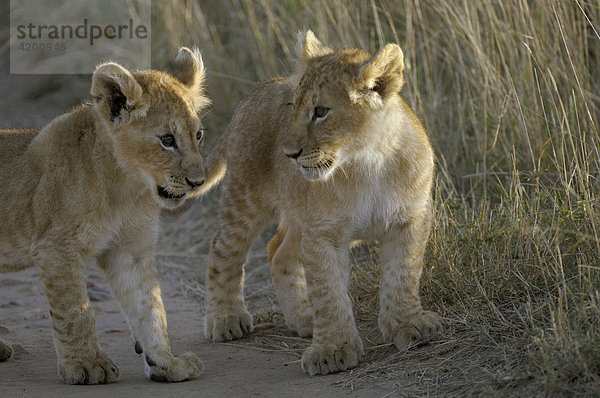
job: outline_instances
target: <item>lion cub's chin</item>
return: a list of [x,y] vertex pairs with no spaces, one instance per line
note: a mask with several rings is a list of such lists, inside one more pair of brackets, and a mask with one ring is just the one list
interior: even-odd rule
[[314,167],[310,167],[300,166],[300,170],[302,174],[306,179],[314,181],[322,180],[323,181],[329,179],[332,174],[335,167],[331,167],[327,169],[318,168]]
[[298,163],[296,164],[299,168],[302,174],[306,179],[316,181],[324,181],[329,179],[333,174],[339,164],[338,159],[330,159],[325,162],[321,162],[318,166],[306,166]]
[[166,199],[160,198],[159,200],[159,204],[161,208],[169,210],[173,210],[181,206],[185,203],[186,199],[184,196],[183,198],[177,199]]

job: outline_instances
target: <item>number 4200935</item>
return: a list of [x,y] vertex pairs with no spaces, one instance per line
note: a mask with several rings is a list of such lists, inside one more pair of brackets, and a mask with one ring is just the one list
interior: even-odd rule
[[62,42],[60,43],[21,43],[18,47],[19,50],[27,52],[34,51],[66,51],[66,43]]

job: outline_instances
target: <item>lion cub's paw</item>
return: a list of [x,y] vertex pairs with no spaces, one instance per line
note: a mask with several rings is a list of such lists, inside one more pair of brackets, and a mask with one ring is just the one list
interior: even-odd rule
[[332,344],[313,344],[306,349],[302,357],[302,367],[303,371],[311,375],[324,375],[347,370],[356,367],[361,360],[364,353],[362,343],[358,336],[351,342],[347,342],[338,345]]
[[245,334],[250,334],[253,330],[253,322],[251,314],[243,308],[236,316],[235,314],[214,316],[207,314],[205,322],[205,329],[206,337],[216,342],[228,341],[241,338]]
[[423,311],[423,312],[401,322],[394,322],[394,327],[385,327],[383,324],[381,328],[384,340],[392,342],[400,349],[406,348],[411,342],[426,341],[433,337],[440,328],[441,324],[439,317],[436,313],[429,311]]
[[10,345],[2,340],[0,338],[0,362],[3,362],[9,359],[12,355],[13,351]]
[[186,352],[178,356],[172,358],[170,367],[166,369],[156,366],[147,366],[150,364],[147,364],[146,373],[151,380],[159,382],[181,382],[196,378],[200,375],[203,370],[203,364],[196,355],[191,352]]
[[115,382],[119,376],[119,371],[114,362],[100,351],[95,359],[83,358],[71,359],[63,361],[59,364],[59,372],[66,384],[105,384]]

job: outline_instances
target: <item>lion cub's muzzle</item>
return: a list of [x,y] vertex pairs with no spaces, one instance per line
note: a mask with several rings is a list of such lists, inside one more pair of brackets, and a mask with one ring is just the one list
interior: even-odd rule
[[294,162],[299,167],[304,177],[312,180],[323,179],[327,178],[331,173],[335,167],[335,157],[319,149],[307,151],[302,148],[298,149],[283,146],[283,153]]
[[288,157],[295,160],[302,154],[303,150],[302,148],[298,150],[292,149],[284,148],[284,154]]
[[196,188],[204,184],[205,180],[203,171],[193,176],[183,176],[183,181],[180,179],[171,180],[163,185],[157,185],[157,192],[160,198],[166,202],[168,207],[176,206],[180,204],[185,200],[186,196]]
[[157,186],[158,195],[163,198],[166,199],[180,199],[186,196],[187,192],[182,193],[180,194],[176,194],[172,192],[168,191],[168,190],[161,186]]
[[196,179],[197,180],[192,180],[187,177],[185,177],[185,182],[193,189],[200,186],[204,184],[204,178]]

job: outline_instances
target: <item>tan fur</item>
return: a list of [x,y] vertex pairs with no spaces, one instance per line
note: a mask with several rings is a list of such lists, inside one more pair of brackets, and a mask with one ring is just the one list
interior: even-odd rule
[[[201,57],[182,47],[170,74],[158,71],[140,71],[132,73],[115,63],[102,64],[93,72],[91,92],[95,99],[93,104],[85,104],[54,120],[39,132],[11,130],[0,132],[0,157],[3,165],[0,172],[0,272],[17,271],[33,265],[39,269],[49,304],[60,374],[68,384],[93,384],[114,382],[118,376],[118,368],[100,349],[96,340],[94,314],[88,299],[84,271],[85,263],[95,262],[101,267],[127,318],[138,347],[143,349],[147,377],[162,381],[181,381],[198,376],[203,365],[193,353],[172,356],[154,258],[160,208],[173,208],[183,203],[186,194],[205,179],[197,134],[202,125],[196,112],[208,102],[201,88],[204,72]],[[166,134],[173,134],[178,148],[165,147],[160,138]],[[0,361],[10,357],[10,346],[0,341]]]
[[[279,227],[268,248],[274,286],[288,325],[302,336],[313,335],[313,342],[303,355],[302,368],[311,375],[337,372],[356,366],[363,354],[362,343],[356,328],[347,287],[349,275],[349,245],[355,240],[375,240],[379,243],[383,273],[381,282],[379,324],[384,339],[403,348],[414,339],[428,339],[439,326],[438,316],[422,309],[418,293],[424,251],[431,223],[431,190],[434,166],[432,149],[422,125],[398,93],[402,85],[403,55],[398,45],[386,45],[374,57],[359,49],[333,51],[319,42],[310,31],[300,37],[300,71],[289,79],[276,79],[259,84],[237,107],[227,131],[207,161],[207,184],[197,191],[201,194],[218,182],[224,172],[219,225],[211,245],[207,278],[207,310],[204,332],[215,341],[232,340],[252,331],[252,318],[245,306],[243,295],[243,269],[250,244],[272,216],[279,215]],[[317,107],[331,108],[322,118],[313,117]]]

